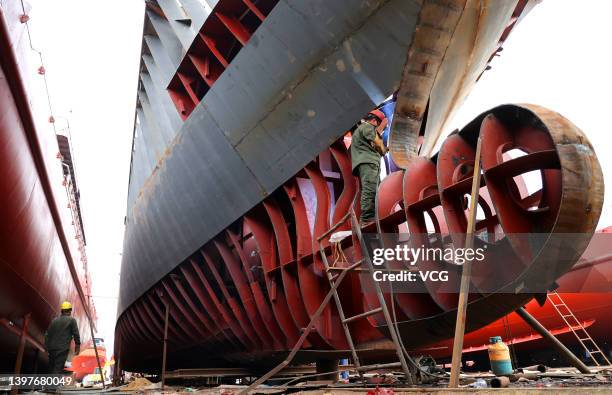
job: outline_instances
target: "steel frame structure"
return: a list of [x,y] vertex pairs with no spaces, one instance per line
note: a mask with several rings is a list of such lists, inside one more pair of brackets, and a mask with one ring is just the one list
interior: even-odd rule
[[[117,325],[123,367],[158,370],[163,305],[162,294],[171,304],[168,336],[169,366],[226,366],[234,364],[268,366],[281,361],[298,340],[330,290],[317,241],[332,229],[347,230],[350,224],[341,225],[359,191],[358,182],[351,173],[350,156],[343,139],[338,140],[270,196],[200,248],[121,315]],[[538,106],[504,105],[483,113],[459,132],[449,136],[432,159],[421,157],[411,163],[406,170],[389,174],[380,185],[377,203],[377,222],[361,229],[365,233],[398,234],[405,231],[414,236],[413,243],[427,245],[432,241],[420,236],[428,232],[426,216],[430,218],[436,233],[445,234],[456,246],[464,242],[456,236],[466,231],[465,196],[470,191],[476,139],[482,133],[482,182],[478,204],[485,216],[476,223],[476,232],[492,234],[487,255],[505,259],[504,283],[496,282],[490,267],[473,267],[473,291],[469,298],[467,331],[477,329],[512,311],[532,298],[533,294],[515,292],[517,284],[530,281],[545,273],[553,273],[553,281],[567,271],[580,256],[595,228],[602,207],[603,183],[598,161],[585,135],[562,116]],[[438,283],[425,281],[419,284],[423,292],[384,294],[387,305],[394,305],[399,334],[408,349],[452,337],[458,294],[446,290]],[[389,335],[388,325],[382,314],[365,314],[380,307],[375,293],[364,292],[362,274],[351,272],[337,290],[347,317],[364,315],[364,319],[348,322],[357,351],[367,357],[366,349],[376,349]],[[328,359],[351,354],[337,306],[328,303],[301,348],[295,361]],[[583,233],[570,250],[550,237],[538,248],[525,249],[524,241],[514,235],[529,233]],[[451,262],[441,261],[419,261],[419,269],[450,270],[449,284],[458,283],[460,274]],[[542,189],[527,195],[521,175],[536,171],[542,180]],[[349,240],[341,244],[345,253],[355,261],[361,260],[361,248]],[[549,251],[565,252],[565,260],[546,259]],[[323,254],[332,255],[332,246],[323,238],[321,242]],[[389,262],[390,269],[403,269],[401,262]],[[509,156],[511,150],[523,152],[519,157]]]

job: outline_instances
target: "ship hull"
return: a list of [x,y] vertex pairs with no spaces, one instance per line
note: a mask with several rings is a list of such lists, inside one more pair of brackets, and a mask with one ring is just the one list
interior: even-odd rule
[[[118,312],[122,312],[177,264],[275,190],[346,131],[367,111],[391,94],[398,83],[420,7],[419,2],[402,0],[366,2],[351,1],[279,2],[185,120],[181,121],[175,108],[166,109],[163,104],[173,92],[166,89],[168,77],[163,74],[176,74],[174,68],[164,73],[167,54],[156,55],[157,45],[163,46],[166,32],[172,25],[156,26],[164,22],[152,11],[146,11],[152,28],[158,28],[159,45],[146,35],[144,39],[152,54],[143,56],[142,81],[134,143]],[[195,52],[205,43],[198,42],[202,34],[219,35],[204,23],[203,31],[194,38]]]
[[[203,24],[190,40],[174,27],[169,4],[149,5],[146,16],[123,257],[115,351],[122,369],[156,371],[161,364],[158,351],[167,307],[169,323],[168,368],[240,365],[261,368],[283,359],[317,310],[329,289],[316,240],[347,215],[359,190],[342,137],[361,117],[401,87],[405,75],[419,75],[433,83],[429,92],[398,95],[398,110],[403,116],[411,113],[400,100],[431,96],[424,147],[429,147],[522,15],[528,2],[460,1],[387,1],[372,2],[272,1],[253,26],[252,9],[230,9],[240,3],[220,1]],[[502,145],[494,132],[488,133],[488,167],[502,166],[495,154],[514,144],[536,153],[521,168],[542,165],[548,191],[530,199],[552,205],[539,224],[527,213],[513,213],[505,184],[495,187],[489,209],[495,215],[497,199],[504,214],[488,218],[509,233],[583,233],[565,261],[552,264],[544,252],[538,260],[523,262],[518,255],[512,255],[514,272],[507,289],[482,292],[468,308],[468,331],[483,327],[528,302],[533,294],[508,292],[511,287],[549,271],[558,279],[578,258],[594,229],[601,205],[601,171],[588,142],[583,153],[565,147],[566,141],[587,141],[583,133],[557,114],[537,106],[501,106],[478,117],[461,132],[450,137],[437,156],[423,155],[402,172],[391,173],[379,189],[379,223],[392,235],[414,226],[409,233],[427,233],[413,212],[396,209],[414,204],[420,216],[435,199],[422,193],[440,192],[435,208],[451,234],[466,232],[461,203],[467,182],[458,178],[472,164],[479,129],[490,114],[500,118],[509,140]],[[424,295],[397,297],[399,329],[408,348],[452,337],[457,299],[428,288]],[[330,304],[315,325],[296,361],[328,359],[350,354],[336,308]],[[366,355],[390,353],[387,329],[379,314],[354,324],[355,341]],[[352,276],[340,290],[348,316],[376,307],[374,297],[361,293],[360,278]],[[417,61],[411,58],[417,30],[434,29],[429,38],[444,38],[452,57],[439,59],[446,52],[421,50]],[[443,19],[454,23],[433,27],[422,15],[424,4]],[[512,236],[502,243],[501,255],[518,249]],[[486,181],[495,184],[494,173],[509,175],[507,167],[494,169]],[[346,254],[358,260],[360,249],[353,244]],[[231,51],[219,54],[223,42],[232,42]],[[590,181],[576,175],[582,170],[595,176]],[[438,69],[430,69],[429,57],[437,57]],[[586,204],[594,210],[578,222]],[[245,15],[242,20],[227,22],[230,15]],[[526,132],[530,124],[543,127]]]
[[61,302],[68,299],[74,306],[73,313],[80,327],[82,339],[86,341],[89,337],[89,326],[86,316],[86,299],[82,296],[90,292],[85,284],[86,273],[83,265],[76,265],[78,255],[66,208],[69,202],[63,182],[62,167],[57,155],[59,151],[55,136],[44,123],[37,125],[29,101],[30,95],[44,95],[44,92],[27,91],[27,76],[32,72],[28,63],[31,49],[24,23],[20,21],[23,11],[19,3],[11,2],[0,7],[0,126],[0,342],[0,368],[3,373],[13,372],[24,320],[28,320],[22,373],[36,368],[43,369],[46,358],[44,347],[44,332],[53,318],[58,315]]
[[[364,227],[363,233],[382,233],[384,246],[394,249],[399,235],[410,232],[410,247],[435,247],[440,238],[427,235],[424,215],[429,215],[446,242],[465,234],[466,219],[464,195],[471,189],[471,175],[463,170],[474,161],[476,139],[482,138],[483,190],[479,204],[486,216],[475,224],[480,233],[489,233],[476,243],[487,251],[485,261],[474,267],[466,331],[471,331],[487,325],[531,300],[534,294],[542,293],[577,261],[588,244],[602,208],[601,171],[589,143],[579,150],[575,144],[585,144],[586,136],[559,115],[537,106],[504,105],[485,112],[460,131],[446,139],[436,157],[416,159],[407,170],[390,173],[379,186],[377,201],[377,223]],[[160,355],[152,347],[159,341],[165,308],[169,315],[169,367],[182,367],[244,365],[261,367],[282,360],[300,336],[301,328],[308,327],[329,290],[317,241],[321,239],[325,259],[343,267],[363,257],[362,246],[354,239],[341,245],[345,259],[325,241],[330,231],[350,228],[345,219],[358,195],[357,181],[351,173],[350,158],[343,141],[337,141],[281,188],[194,253],[119,317],[117,328],[121,360],[128,369],[155,369]],[[461,275],[457,265],[447,261],[422,259],[416,263],[418,269],[448,272],[448,282],[422,281],[413,288],[384,293],[388,304],[394,303],[397,327],[407,349],[452,337],[456,316],[457,288]],[[315,322],[307,344],[298,353],[296,362],[338,358],[349,353],[337,306],[329,303]],[[388,359],[394,354],[388,343],[389,327],[380,312],[351,324],[353,340],[364,359]],[[372,275],[353,273],[339,289],[345,316],[362,316],[379,305],[370,284]],[[515,180],[525,169],[540,170],[546,195],[540,190],[529,196]],[[507,161],[499,154],[507,146],[530,153]],[[407,269],[402,262],[388,261],[391,269]],[[594,211],[580,217],[586,205]]]

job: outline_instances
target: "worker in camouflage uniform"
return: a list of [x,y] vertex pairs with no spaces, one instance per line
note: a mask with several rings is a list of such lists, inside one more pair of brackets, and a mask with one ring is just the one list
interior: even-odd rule
[[375,220],[375,206],[377,190],[380,179],[380,166],[381,158],[388,150],[385,146],[381,136],[387,124],[387,119],[383,112],[377,109],[372,111],[363,119],[352,135],[351,152],[353,174],[359,177],[361,188],[361,216],[360,221],[362,226]]
[[45,345],[49,358],[49,369],[51,374],[59,374],[63,372],[65,363],[69,353],[71,340],[75,340],[75,355],[78,355],[80,351],[80,339],[78,325],[75,319],[71,317],[72,309],[72,305],[66,301],[61,304],[61,315],[53,320],[48,329],[45,335]]

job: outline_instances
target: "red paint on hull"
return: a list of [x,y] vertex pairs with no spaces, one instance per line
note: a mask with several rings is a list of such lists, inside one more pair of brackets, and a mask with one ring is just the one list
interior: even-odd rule
[[[609,285],[612,280],[612,255],[601,245],[595,245],[598,240],[605,241],[605,239],[594,239],[581,260],[576,266],[557,281],[559,285],[557,292],[600,347],[610,344],[612,327],[609,316],[612,312],[612,290]],[[493,336],[501,336],[507,344],[519,344],[519,359],[523,351],[541,350],[549,347],[548,343],[543,339],[515,313],[512,313],[478,330],[465,335],[464,345],[464,353],[481,352],[487,349],[488,339]],[[581,345],[549,301],[542,306],[534,299],[525,306],[527,311],[562,340],[566,345],[580,349]],[[443,360],[450,358],[452,349],[452,339],[419,349],[415,353],[426,353]],[[607,233],[611,227],[597,233]],[[583,288],[585,292],[576,292]]]
[[74,314],[78,321],[84,342],[89,339],[89,326],[86,317],[90,308],[85,295],[90,294],[86,264],[80,260],[80,252],[69,206],[69,197],[65,188],[62,164],[57,155],[59,149],[56,136],[46,122],[48,114],[41,116],[31,104],[37,96],[47,95],[43,92],[28,91],[27,76],[37,70],[27,65],[31,50],[27,31],[20,18],[23,11],[16,1],[0,6],[0,318],[6,325],[0,326],[0,369],[11,371],[19,331],[25,314],[31,314],[28,330],[29,340],[26,345],[25,370],[34,363],[29,349],[41,351],[44,332],[50,322],[58,313],[60,302],[70,300],[74,306]]

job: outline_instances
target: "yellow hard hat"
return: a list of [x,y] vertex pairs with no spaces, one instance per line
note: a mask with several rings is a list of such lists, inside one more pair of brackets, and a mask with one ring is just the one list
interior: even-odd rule
[[70,302],[66,301],[64,301],[61,305],[61,310],[71,310],[72,308],[72,304]]

